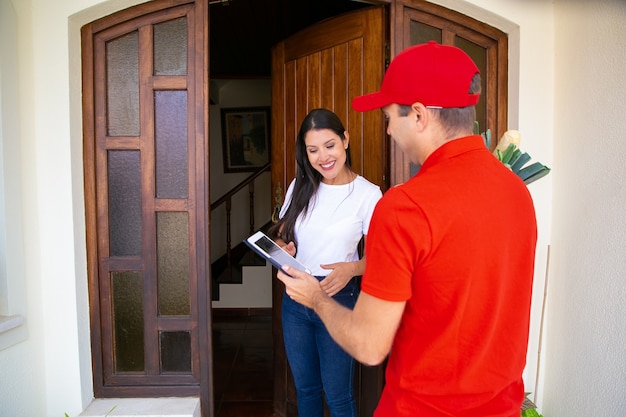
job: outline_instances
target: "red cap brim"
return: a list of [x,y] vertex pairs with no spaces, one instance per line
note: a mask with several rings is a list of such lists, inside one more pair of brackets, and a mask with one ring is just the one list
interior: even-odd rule
[[352,106],[356,111],[363,112],[381,108],[387,105],[392,103],[392,100],[386,97],[380,92],[372,93],[360,96],[354,98],[352,102]]

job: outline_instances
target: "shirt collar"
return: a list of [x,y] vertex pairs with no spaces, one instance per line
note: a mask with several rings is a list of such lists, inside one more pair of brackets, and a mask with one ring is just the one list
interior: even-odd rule
[[428,156],[421,167],[420,171],[436,165],[443,160],[447,160],[454,157],[467,152],[481,149],[487,149],[481,135],[470,135],[472,136],[461,137],[447,142],[438,148]]

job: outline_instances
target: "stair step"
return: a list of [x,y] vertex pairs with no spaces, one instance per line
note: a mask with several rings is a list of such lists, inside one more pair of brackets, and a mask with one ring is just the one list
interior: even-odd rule
[[[244,243],[241,242],[231,249],[231,263],[232,275],[228,275],[226,254],[211,264],[211,271],[212,277],[211,281],[212,287],[212,301],[218,301],[220,292],[219,288],[220,284],[242,284],[242,266],[265,266],[266,262],[263,258],[256,254]],[[260,228],[266,231],[272,223],[269,223]]]
[[241,266],[233,265],[231,269],[231,274],[229,275],[227,270],[225,270],[216,277],[215,276],[215,280],[220,284],[242,284],[242,270]]
[[264,266],[267,262],[261,257],[250,250],[248,250],[242,257],[238,263],[241,266]]

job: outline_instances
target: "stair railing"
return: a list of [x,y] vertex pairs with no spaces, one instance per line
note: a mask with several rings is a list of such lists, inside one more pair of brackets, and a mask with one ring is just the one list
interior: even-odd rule
[[229,279],[232,278],[232,243],[231,222],[232,200],[233,196],[247,186],[249,194],[249,208],[250,214],[249,219],[250,227],[249,231],[251,235],[255,230],[254,201],[254,181],[263,173],[270,170],[272,163],[268,163],[238,184],[221,197],[214,202],[210,204],[210,208],[211,212],[223,204],[225,204],[226,214],[226,254],[227,264],[226,269]]

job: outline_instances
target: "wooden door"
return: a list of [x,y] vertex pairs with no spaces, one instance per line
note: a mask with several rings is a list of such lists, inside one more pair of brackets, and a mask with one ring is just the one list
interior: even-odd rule
[[[392,57],[410,46],[432,40],[442,44],[454,45],[462,49],[474,60],[481,72],[482,89],[481,98],[476,107],[476,114],[480,132],[490,129],[492,133],[491,149],[495,148],[497,141],[507,129],[508,75],[508,35],[496,28],[453,10],[422,0],[393,0],[391,8],[391,21],[390,25]],[[390,182],[392,186],[402,183],[414,175],[418,167],[411,163],[395,143],[391,143],[390,174]]]
[[[382,6],[363,9],[323,21],[298,33],[276,45],[272,52],[272,181],[275,195],[279,200],[296,173],[295,144],[300,124],[308,112],[314,108],[325,107],[337,113],[350,133],[352,167],[356,172],[385,189],[388,181],[388,143],[386,139],[383,116],[380,112],[359,113],[352,109],[351,102],[354,97],[379,89],[385,69],[386,22],[386,9]],[[284,286],[274,278],[273,285],[274,364],[275,370],[274,407],[276,417],[297,416],[296,395],[290,370],[285,356],[281,323],[281,305]],[[360,416],[370,416],[377,403],[382,386],[382,367],[358,367],[355,377],[355,393],[357,400],[357,409]]]
[[213,416],[211,320],[208,256],[208,65],[208,0],[156,0],[110,15],[82,27],[84,161],[88,270],[93,360],[94,395],[98,397],[199,396],[202,402],[202,416]]

